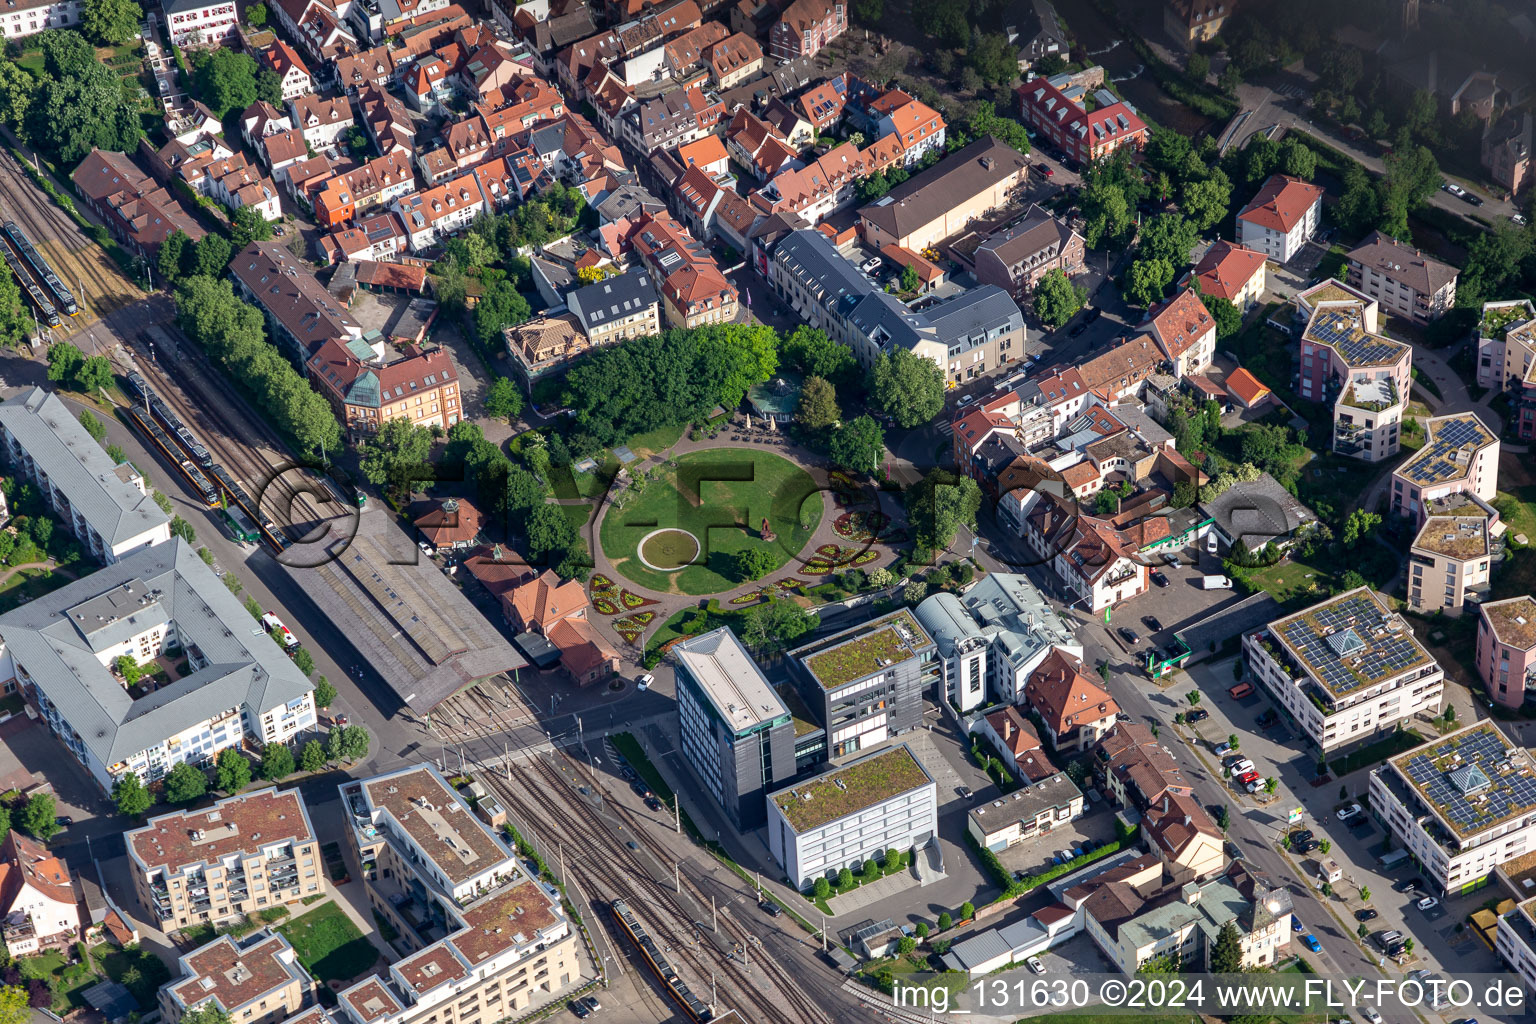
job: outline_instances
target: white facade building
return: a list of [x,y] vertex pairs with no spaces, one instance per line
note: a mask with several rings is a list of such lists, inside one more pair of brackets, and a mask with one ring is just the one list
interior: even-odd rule
[[230,42],[235,39],[238,29],[237,4],[232,0],[211,3],[206,0],[163,0],[164,16],[171,43],[177,47],[214,46]]
[[925,845],[937,835],[936,785],[905,743],[858,759],[822,775],[768,796],[769,850],[795,885],[804,890],[818,879],[874,857],[883,858],[887,850],[905,851]]
[[1323,189],[1300,179],[1277,174],[1268,179],[1254,198],[1238,215],[1238,241],[1242,246],[1264,254],[1276,263],[1285,263],[1298,253],[1320,224]]
[[36,34],[47,29],[71,27],[80,23],[84,5],[81,0],[21,0],[8,6],[0,14],[0,35],[7,39],[17,39]]
[[17,474],[34,481],[54,511],[96,559],[109,564],[133,552],[170,540],[170,518],[149,496],[143,479],[130,463],[116,464],[56,395],[39,387],[0,404],[0,439]]
[[1253,675],[1325,753],[1371,740],[1422,713],[1433,715],[1440,709],[1444,679],[1443,669],[1417,641],[1408,625],[1374,591],[1362,586],[1243,636],[1243,649]]

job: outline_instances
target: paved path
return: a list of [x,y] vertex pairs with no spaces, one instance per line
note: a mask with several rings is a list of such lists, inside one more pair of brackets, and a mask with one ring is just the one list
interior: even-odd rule
[[[832,525],[843,511],[824,490],[821,522],[798,556],[761,580],[742,583],[712,595],[693,595],[658,591],[630,580],[616,569],[603,551],[600,540],[603,522],[616,506],[605,500],[589,528],[595,573],[601,573],[625,589],[658,603],[640,610],[656,613],[642,636],[640,646],[631,646],[612,628],[612,621],[623,616],[593,616],[595,623],[613,641],[625,660],[638,664],[643,654],[645,638],[679,610],[702,606],[708,599],[718,600],[722,607],[730,607],[733,599],[754,593],[792,575],[818,584],[831,577],[817,577],[798,571],[820,545],[857,546],[855,542],[838,535]],[[668,450],[630,464],[632,470],[660,466],[690,452],[735,449],[772,452],[807,470],[824,486],[829,467],[823,457],[795,443],[783,433],[755,428],[751,432],[734,423],[721,430],[716,438],[689,439],[686,435]],[[901,512],[898,496],[879,492],[871,482],[865,486],[882,511],[897,517]],[[895,551],[882,545],[870,546],[880,557],[860,567],[867,571],[894,562]]]

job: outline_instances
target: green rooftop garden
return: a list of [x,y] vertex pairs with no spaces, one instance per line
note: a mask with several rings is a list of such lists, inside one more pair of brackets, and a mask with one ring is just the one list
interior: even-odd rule
[[928,776],[906,748],[902,746],[851,764],[839,770],[775,795],[774,799],[788,821],[800,833],[812,830],[928,783]]
[[899,623],[913,636],[924,636],[915,619],[904,611],[879,624],[878,628],[815,654],[805,660],[806,667],[825,689],[835,689],[874,673],[882,668],[903,662],[915,656],[896,628]]
[[1478,326],[1481,337],[1502,339],[1508,327],[1515,323],[1532,317],[1526,303],[1521,302],[1489,309]]

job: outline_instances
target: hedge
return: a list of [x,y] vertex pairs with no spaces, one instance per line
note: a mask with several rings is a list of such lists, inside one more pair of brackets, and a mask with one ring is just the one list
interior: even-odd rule
[[1003,866],[995,853],[984,847],[968,829],[965,833],[966,841],[981,860],[984,866],[1002,892],[993,902],[1013,899],[1023,895],[1044,884],[1123,849],[1135,834],[1133,829],[1129,834],[1072,859],[1066,863],[1049,867],[1036,874],[1017,879]]

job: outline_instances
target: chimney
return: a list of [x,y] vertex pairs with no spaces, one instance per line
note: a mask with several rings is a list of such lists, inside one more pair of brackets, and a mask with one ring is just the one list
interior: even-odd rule
[[1014,726],[1011,717],[1005,717],[1004,728],[1004,740],[1011,740],[1014,730]]

